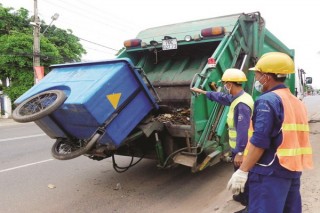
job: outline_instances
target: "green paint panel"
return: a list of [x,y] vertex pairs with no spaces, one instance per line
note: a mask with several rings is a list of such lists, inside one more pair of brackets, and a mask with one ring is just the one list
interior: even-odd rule
[[[212,147],[212,143],[216,143],[222,152],[229,150],[226,117],[228,108],[220,105],[207,99],[204,95],[199,95],[195,96],[190,93],[190,85],[210,91],[209,83],[215,82],[220,90],[222,86],[220,80],[225,70],[229,68],[241,68],[247,75],[248,81],[244,86],[245,90],[255,98],[259,95],[253,88],[254,80],[254,73],[247,70],[252,67],[260,56],[266,52],[277,51],[283,52],[289,54],[294,60],[294,51],[288,48],[270,32],[265,27],[265,23],[259,13],[253,13],[251,14],[238,14],[175,24],[151,28],[142,31],[135,37],[140,39],[145,43],[145,47],[128,48],[119,54],[119,58],[127,57],[131,59],[135,65],[142,68],[157,91],[164,104],[175,106],[179,104],[185,107],[190,107],[191,115],[192,142],[204,147]],[[201,40],[183,41],[186,35],[194,36],[200,34],[203,28],[223,26],[227,32],[221,36],[199,39]],[[178,44],[178,48],[174,50],[161,50],[161,43],[165,36],[169,36],[173,38],[177,38]],[[294,93],[295,82],[293,74],[286,80],[286,83]],[[209,57],[215,58],[217,63],[215,68],[210,68],[207,63]],[[155,46],[149,45],[152,40],[156,40],[159,44]]]

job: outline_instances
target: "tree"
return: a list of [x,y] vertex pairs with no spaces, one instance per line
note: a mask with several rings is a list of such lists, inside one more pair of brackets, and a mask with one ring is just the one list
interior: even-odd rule
[[[68,29],[69,30],[64,30],[57,28],[54,26],[47,31],[45,36],[49,41],[55,45],[58,50],[61,62],[64,63],[69,62],[80,61],[81,59],[81,55],[85,53],[86,53],[79,41],[78,37],[77,37],[72,34],[72,30]],[[45,52],[41,49],[41,57],[45,56],[50,57],[50,52]],[[40,38],[43,39],[44,35]]]
[[[33,58],[32,54],[33,44],[33,37],[24,33],[14,32],[12,34],[0,36],[0,51],[2,54],[0,57],[0,74],[5,78],[9,78],[11,83],[9,86],[5,84],[4,92],[13,100],[14,100],[24,93],[27,90],[32,87],[33,83]],[[41,42],[42,49],[47,52],[50,52],[51,58],[43,61],[43,65],[47,67],[51,63],[55,63],[59,62],[59,52],[57,48],[51,43],[46,39],[42,39]]]
[[[26,9],[22,8],[14,12],[12,8],[4,8],[0,3],[0,17],[2,17],[0,24],[0,74],[4,91],[13,101],[27,90],[32,87],[34,81],[33,78],[33,30],[29,23],[33,21],[33,17],[29,17],[29,13]],[[54,26],[49,27],[45,35],[41,35],[40,43],[41,49],[41,65],[45,67],[46,74],[49,70],[48,67],[53,64],[80,61],[82,54],[86,53],[86,52],[75,35],[73,35],[71,30],[66,30],[60,29],[53,25]],[[9,78],[11,83],[10,85],[5,85],[5,78]],[[43,21],[41,24],[41,29],[46,29],[47,25]]]

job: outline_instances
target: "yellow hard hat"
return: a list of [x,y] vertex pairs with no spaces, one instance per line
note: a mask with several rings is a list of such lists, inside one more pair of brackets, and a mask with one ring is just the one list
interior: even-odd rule
[[241,70],[234,68],[230,68],[226,70],[225,71],[223,75],[221,80],[225,82],[246,82],[247,80],[246,76]]
[[270,52],[261,56],[261,57],[258,61],[255,67],[249,69],[249,70],[260,71],[258,72],[268,73],[272,73],[282,75],[290,74],[295,72],[294,67],[294,63],[293,61],[287,54],[279,52]]

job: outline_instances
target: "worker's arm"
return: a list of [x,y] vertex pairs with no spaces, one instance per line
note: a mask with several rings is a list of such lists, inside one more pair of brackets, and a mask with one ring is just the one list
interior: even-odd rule
[[276,137],[280,133],[280,129],[282,124],[284,115],[283,112],[283,107],[281,107],[281,101],[277,96],[272,93],[268,93],[264,95],[263,94],[262,99],[257,99],[255,104],[254,115],[252,119],[253,121],[254,132],[250,140],[251,145],[248,151],[248,154],[245,159],[240,168],[242,171],[247,172],[258,162],[261,163],[263,155],[266,149],[269,153],[275,145],[272,139]]
[[271,99],[266,95],[267,100],[261,100],[258,98],[255,103],[255,107],[252,120],[253,120],[254,130],[253,136],[250,140],[251,145],[248,151],[248,154],[238,170],[234,173],[228,183],[227,187],[230,191],[231,188],[233,194],[238,194],[244,191],[246,181],[247,181],[249,172],[261,158],[263,155],[266,148],[267,150],[270,146],[273,131],[279,131],[274,129],[274,109],[272,109],[272,105],[270,105],[268,99]]
[[233,152],[235,156],[233,160],[235,166],[238,167],[242,164],[243,160],[243,155],[246,145],[248,141],[248,130],[250,125],[251,115],[251,110],[249,106],[244,103],[240,103],[235,107],[234,122],[236,129],[237,134],[236,141],[236,146]]
[[207,91],[197,88],[194,87],[190,90],[197,93],[206,95],[206,97],[212,101],[218,102],[219,103],[223,105],[230,106],[230,105],[232,101],[232,95],[221,92],[209,91]]
[[228,183],[227,188],[232,190],[232,193],[237,195],[238,194],[244,192],[245,186],[245,184],[248,178],[248,174],[250,169],[256,164],[264,152],[264,149],[251,145],[249,149],[248,154],[238,170],[234,173]]
[[205,92],[204,90],[194,87],[190,89],[193,90],[191,91],[201,94],[206,94],[206,90]]
[[259,160],[264,152],[264,149],[257,147],[251,144],[250,148],[249,149],[248,154],[245,159],[242,163],[240,167],[240,171],[241,170],[245,172],[249,172],[249,171]]

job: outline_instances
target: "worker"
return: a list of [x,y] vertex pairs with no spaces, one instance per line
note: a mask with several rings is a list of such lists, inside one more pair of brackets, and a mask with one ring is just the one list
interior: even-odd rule
[[[242,163],[244,150],[246,146],[248,139],[248,131],[253,110],[253,106],[254,102],[251,96],[243,90],[242,83],[246,82],[247,80],[246,76],[241,70],[232,68],[225,70],[225,71],[221,79],[224,85],[224,92],[207,91],[197,88],[191,88],[191,90],[197,93],[205,94],[208,99],[215,101],[223,105],[230,106],[229,111],[227,115],[227,122],[229,130],[229,144],[231,148],[232,154],[232,160],[234,164],[234,170],[237,170]],[[233,196],[234,200],[239,202],[246,207],[248,200],[248,189],[242,193]]]
[[271,52],[263,55],[258,61],[254,68],[256,81],[254,85],[256,90],[262,93],[255,101],[252,119],[253,134],[248,143],[245,152],[245,157],[240,167],[232,176],[228,183],[227,188],[232,190],[232,194],[237,194],[243,190],[248,179],[249,191],[249,199],[248,212],[271,213],[302,213],[302,208],[300,190],[300,179],[303,169],[310,169],[313,167],[312,154],[312,150],[309,139],[309,129],[306,109],[302,102],[291,93],[284,83],[288,74],[294,73],[294,61],[286,54],[278,52]]

